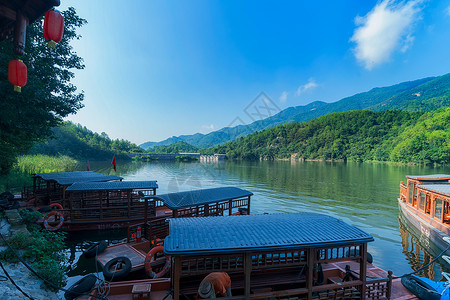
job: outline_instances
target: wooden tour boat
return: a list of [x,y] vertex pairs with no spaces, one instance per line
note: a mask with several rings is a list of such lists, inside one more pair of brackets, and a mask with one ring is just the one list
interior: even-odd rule
[[[126,228],[131,225],[142,222],[150,216],[156,216],[163,212],[155,206],[153,201],[142,200],[143,197],[155,194],[158,187],[156,181],[115,181],[111,182],[78,182],[74,183],[65,189],[65,195],[62,201],[57,202],[56,210],[57,214],[49,218],[48,223],[53,230],[58,226],[63,230],[68,231],[113,229]],[[62,223],[60,219],[62,215],[64,219]]]
[[[246,214],[250,211],[250,201],[253,193],[236,187],[222,187],[218,188],[213,188],[158,195],[146,196],[143,198],[153,203],[157,213],[155,214],[148,214],[148,220],[128,227],[127,242],[115,244],[107,247],[105,251],[97,256],[98,262],[104,267],[107,262],[118,257],[128,257],[132,264],[132,271],[143,269],[146,256],[153,246],[164,239],[169,233],[169,226],[165,219],[170,218],[178,218],[195,217],[216,216]],[[140,229],[142,241],[137,242],[136,239],[138,228]]]
[[[170,281],[170,288],[164,287],[161,279],[151,279],[111,283],[111,289],[107,297],[111,299],[195,299],[200,283],[205,276],[212,272],[227,272],[231,279],[232,296],[226,299],[417,299],[402,286],[399,279],[392,279],[392,272],[387,272],[372,265],[367,262],[367,243],[373,241],[372,236],[333,217],[312,213],[294,213],[290,214],[226,216],[198,218],[173,218],[168,220],[170,231],[164,242],[164,251],[166,256],[170,256],[171,266],[170,277],[163,283],[167,285]],[[95,289],[94,294],[99,296],[99,291]]]
[[[427,237],[442,250],[448,249],[450,245],[450,211],[449,207],[450,203],[450,175],[436,174],[438,175],[408,176],[406,186],[402,181],[400,185],[400,196],[398,200],[400,210],[404,217],[425,236]],[[450,255],[450,250],[448,250],[446,255]]]
[[33,181],[33,185],[28,187],[24,187],[22,194],[22,199],[32,203],[35,207],[41,205],[48,205],[54,202],[58,202],[64,199],[66,189],[74,183],[79,182],[104,182],[116,180],[121,180],[124,178],[114,175],[106,175],[90,171],[81,171],[77,172],[69,172],[47,173],[37,173],[32,176]]

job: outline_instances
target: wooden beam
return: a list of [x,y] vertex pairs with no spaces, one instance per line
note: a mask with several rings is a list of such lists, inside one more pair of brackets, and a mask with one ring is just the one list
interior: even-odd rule
[[173,298],[174,300],[178,300],[180,295],[180,285],[181,265],[181,257],[173,257],[174,262],[173,269],[173,293]]
[[312,298],[313,284],[314,277],[313,279],[314,259],[315,249],[311,248],[309,248],[306,253],[307,253],[307,268],[306,285],[308,292],[307,300],[311,300]]
[[13,10],[7,7],[3,6],[0,5],[0,17],[6,18],[10,20],[15,21],[16,19],[16,12]]
[[252,257],[251,253],[246,253],[244,259],[244,295],[246,299],[250,298],[251,277],[252,265]]
[[364,243],[360,245],[360,256],[361,254],[360,263],[360,281],[362,281],[361,292],[361,299],[365,299],[366,283],[367,262],[367,245],[368,244]]
[[15,54],[19,55],[23,55],[25,52],[26,27],[28,23],[28,19],[20,10],[16,12],[16,16],[15,29],[13,42],[14,48],[13,50]]

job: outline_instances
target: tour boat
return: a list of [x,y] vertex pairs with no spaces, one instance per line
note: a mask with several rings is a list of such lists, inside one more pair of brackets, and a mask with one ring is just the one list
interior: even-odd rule
[[131,271],[139,270],[144,268],[145,259],[152,247],[160,243],[169,233],[169,227],[166,218],[173,218],[200,217],[246,214],[250,211],[250,205],[252,193],[246,190],[235,187],[221,187],[196,190],[150,196],[146,196],[142,198],[153,203],[156,208],[157,214],[149,214],[146,222],[133,225],[128,227],[127,242],[115,244],[107,247],[105,251],[97,255],[97,260],[103,267],[109,262],[118,257],[126,257],[130,259],[132,267]]
[[[313,213],[279,214],[224,216],[193,218],[169,218],[169,235],[165,238],[163,250],[171,267],[166,280],[162,278],[130,281],[113,282],[107,299],[133,299],[141,297],[147,299],[196,299],[199,286],[203,278],[211,272],[225,272],[230,276],[232,296],[226,299],[413,299],[418,299],[403,287],[399,278],[393,279],[392,272],[380,269],[367,262],[367,243],[374,240],[371,235],[334,217]],[[97,288],[93,292],[96,296],[106,289]]]
[[450,212],[449,208],[450,202],[450,175],[440,174],[434,175],[412,176],[406,176],[407,180],[406,186],[402,181],[400,185],[400,198],[398,199],[400,211],[409,222],[420,231],[422,235],[426,236],[442,250],[448,249],[447,254],[450,254],[449,245],[450,247]]

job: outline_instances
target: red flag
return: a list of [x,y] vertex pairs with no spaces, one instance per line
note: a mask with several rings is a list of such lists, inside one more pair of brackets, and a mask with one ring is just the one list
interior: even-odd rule
[[116,163],[115,154],[112,161],[113,168],[114,166],[114,170],[116,173]]

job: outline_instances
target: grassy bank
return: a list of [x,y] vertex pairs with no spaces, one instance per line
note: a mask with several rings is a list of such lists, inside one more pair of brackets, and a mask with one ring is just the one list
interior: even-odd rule
[[73,171],[78,163],[78,161],[68,156],[52,156],[37,154],[39,155],[27,155],[18,157],[17,163],[14,165],[14,169],[23,173],[28,174],[37,173],[60,172],[66,172]]

